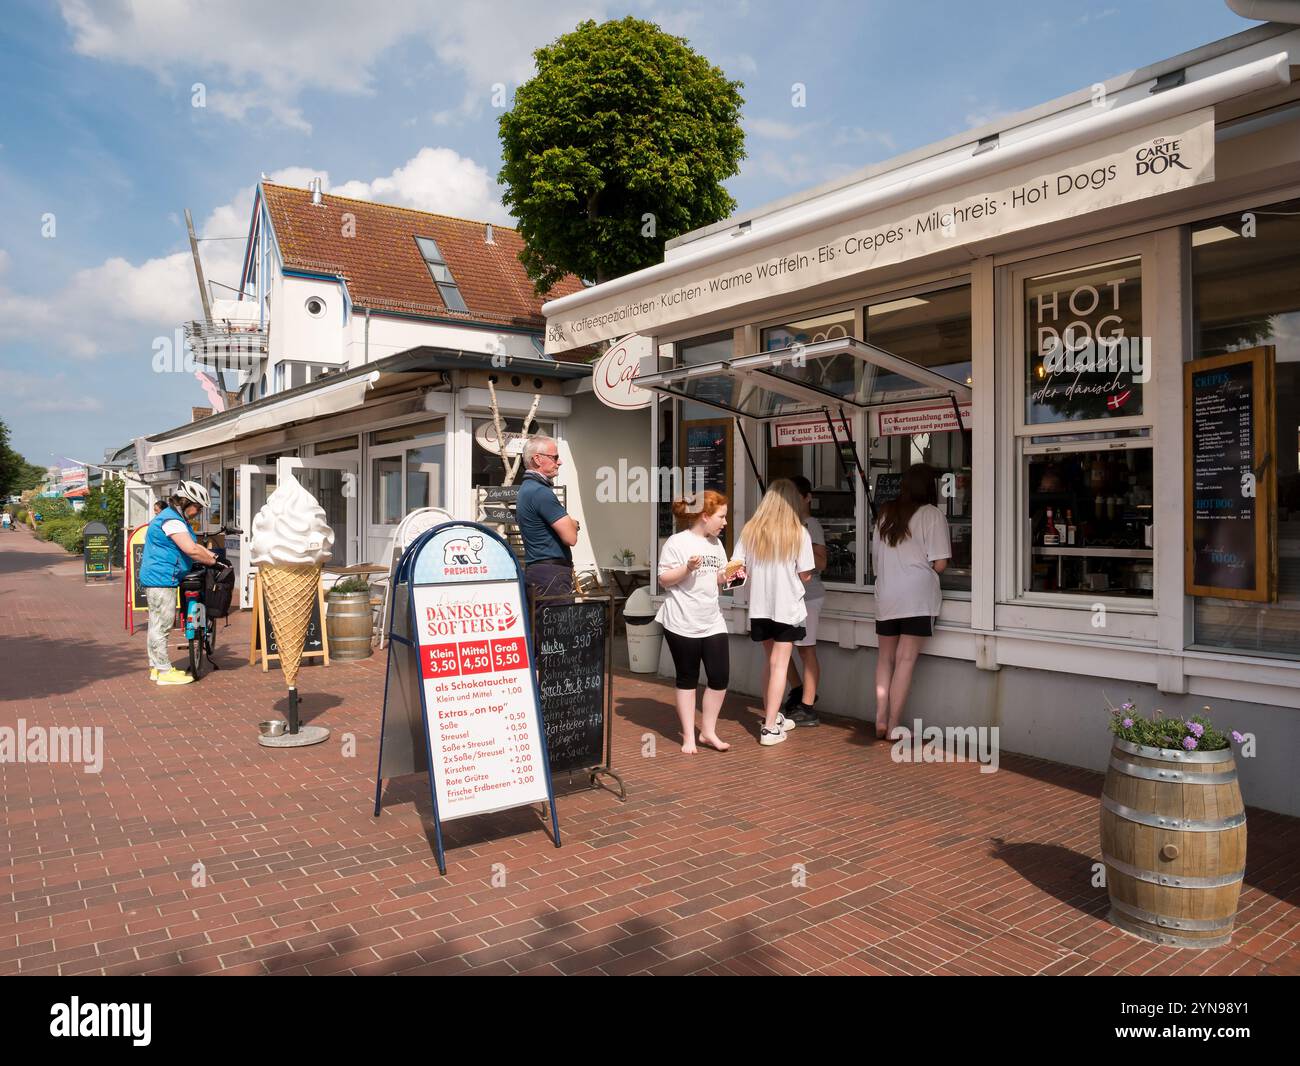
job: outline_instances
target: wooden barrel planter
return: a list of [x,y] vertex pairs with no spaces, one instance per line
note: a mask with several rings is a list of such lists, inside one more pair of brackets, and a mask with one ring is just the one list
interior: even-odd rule
[[359,660],[372,656],[372,611],[369,591],[348,593],[327,593],[327,626],[330,660]]
[[1115,739],[1101,800],[1100,835],[1111,906],[1111,923],[1157,944],[1208,949],[1230,942],[1246,860],[1246,821],[1232,749],[1204,752],[1147,747]]

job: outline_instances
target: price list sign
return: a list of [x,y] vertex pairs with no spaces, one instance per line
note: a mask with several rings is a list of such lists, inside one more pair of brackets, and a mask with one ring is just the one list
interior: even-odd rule
[[445,522],[423,533],[407,548],[394,572],[389,646],[374,814],[381,813],[383,780],[421,771],[429,773],[439,869],[446,872],[442,838],[442,822],[541,802],[549,804],[552,837],[558,848],[560,840],[532,651],[533,644],[520,567],[506,542],[489,527],[467,522]]
[[413,590],[424,701],[434,764],[434,780],[440,817],[447,820],[545,800],[547,796],[540,733],[536,726],[531,661],[518,592],[513,581],[471,586],[416,586]]
[[1270,545],[1272,478],[1266,453],[1271,433],[1267,402],[1272,350],[1256,349],[1187,363],[1185,386],[1188,494],[1187,585],[1191,594],[1255,599],[1267,598],[1271,568]]

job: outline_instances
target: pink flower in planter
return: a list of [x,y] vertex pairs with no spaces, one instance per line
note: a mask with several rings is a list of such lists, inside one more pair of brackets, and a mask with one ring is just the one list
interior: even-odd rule
[[1197,746],[1197,739],[1191,736],[1184,738],[1182,745],[1187,751],[1195,750]]
[[1190,732],[1194,734],[1195,737],[1199,738],[1203,736],[1204,731],[1204,727],[1198,723],[1190,721],[1187,721],[1186,725]]
[[1134,721],[1131,717],[1126,717],[1122,723],[1123,727],[1127,729],[1133,727]]
[[1236,743],[1244,743],[1244,736],[1240,732],[1233,730],[1231,734],[1232,740]]

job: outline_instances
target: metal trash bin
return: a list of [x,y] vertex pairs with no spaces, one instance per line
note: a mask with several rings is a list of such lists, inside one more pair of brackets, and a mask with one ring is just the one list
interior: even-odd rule
[[653,603],[648,588],[636,588],[627,599],[624,609],[624,620],[626,629],[629,665],[630,671],[638,673],[657,673],[663,638],[663,627],[655,620]]

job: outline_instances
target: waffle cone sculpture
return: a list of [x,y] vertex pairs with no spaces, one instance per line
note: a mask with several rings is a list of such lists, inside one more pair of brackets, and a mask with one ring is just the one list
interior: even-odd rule
[[295,479],[286,476],[254,519],[250,544],[250,561],[258,566],[270,621],[276,635],[281,668],[290,689],[295,688],[306,637],[318,591],[322,564],[330,557],[334,535],[319,504]]
[[321,572],[320,567],[271,565],[259,568],[270,621],[276,636],[280,666],[289,688],[295,688],[308,628],[317,599]]

